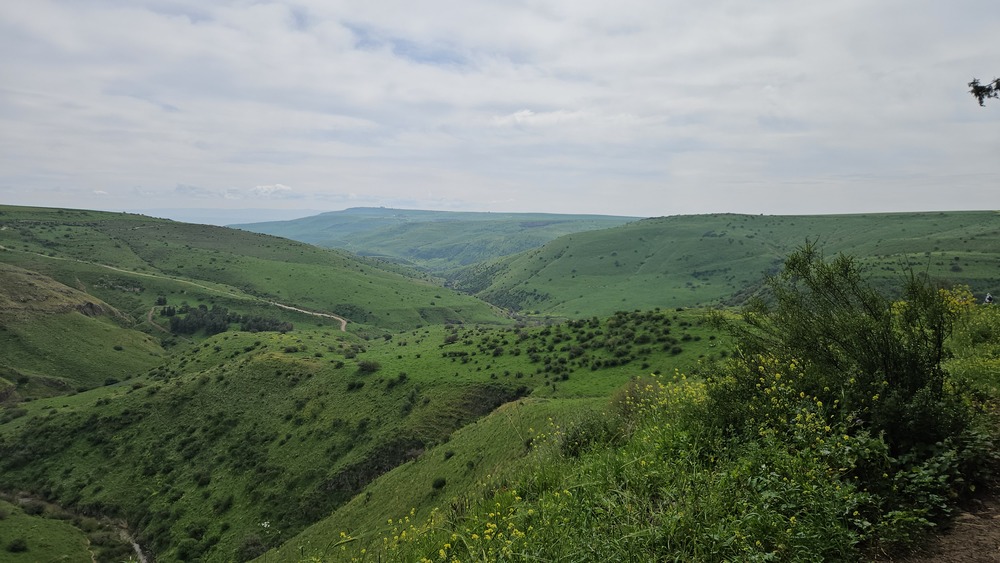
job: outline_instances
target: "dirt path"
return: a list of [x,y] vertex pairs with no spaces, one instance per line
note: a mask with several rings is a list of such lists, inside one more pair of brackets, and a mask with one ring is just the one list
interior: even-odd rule
[[[334,314],[311,311],[245,294],[239,294],[200,284],[187,280],[163,275],[132,271],[119,268],[108,265],[85,261],[79,259],[48,256],[44,254],[13,249],[0,245],[0,251],[22,252],[53,260],[71,261],[104,268],[114,271],[131,275],[167,280],[192,286],[226,296],[239,299],[248,299],[262,301],[270,305],[316,317],[333,319],[339,322],[341,331],[346,333],[347,319]],[[164,331],[170,332],[152,322],[153,309],[146,317],[149,322]]]
[[340,325],[340,330],[346,332],[347,320],[341,317],[335,315],[310,311],[287,305],[275,302],[267,302],[270,304],[277,307],[314,316],[333,319],[339,321]]
[[154,327],[162,332],[169,333],[170,331],[164,327],[154,322],[153,318],[155,310],[155,306],[150,309],[150,310],[147,314],[147,322]]
[[981,499],[974,499],[966,508],[957,515],[952,525],[940,534],[931,538],[927,545],[906,556],[887,560],[897,563],[961,563],[1000,562],[1000,496],[995,494]]

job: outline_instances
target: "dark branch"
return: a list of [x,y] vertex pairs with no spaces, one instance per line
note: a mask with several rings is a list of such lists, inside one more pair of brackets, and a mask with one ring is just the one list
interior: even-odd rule
[[974,78],[968,85],[970,88],[970,92],[977,100],[980,106],[984,106],[985,99],[1000,97],[1000,79],[995,79],[991,82],[986,83],[985,85],[980,83],[979,80]]

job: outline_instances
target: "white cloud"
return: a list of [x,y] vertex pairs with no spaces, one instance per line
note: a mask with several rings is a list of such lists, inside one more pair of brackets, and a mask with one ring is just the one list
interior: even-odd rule
[[269,185],[258,185],[251,189],[250,193],[255,196],[260,197],[271,197],[271,196],[284,194],[292,191],[292,188],[281,184],[273,184]]
[[[982,195],[1000,180],[995,134],[1000,104],[979,108],[964,90],[971,77],[990,78],[999,73],[995,32],[1000,6],[989,0],[960,0],[950,3],[845,0],[837,3],[625,0],[617,3],[559,0],[517,3],[488,0],[413,3],[310,0],[265,3],[138,0],[130,3],[14,0],[0,6],[0,74],[0,194],[9,203],[81,206],[99,190],[119,194],[131,206],[236,206],[238,200],[269,199],[269,205],[326,206],[397,200],[413,206],[638,214],[705,211],[822,212],[844,204],[863,210],[901,203],[932,209],[992,206]],[[941,189],[906,190],[917,182],[942,182]],[[282,184],[260,184],[267,178],[282,178]]]

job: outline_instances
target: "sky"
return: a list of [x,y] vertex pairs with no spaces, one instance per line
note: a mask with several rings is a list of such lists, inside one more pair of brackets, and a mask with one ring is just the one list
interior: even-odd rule
[[995,0],[757,0],[503,0],[425,1],[75,0],[2,0],[0,12],[0,203],[122,211],[163,210],[232,213],[243,209],[298,216],[363,206],[464,211],[586,213],[644,217],[715,212],[805,214],[1000,209],[1000,99],[978,106],[966,83],[1000,76],[1000,3]]

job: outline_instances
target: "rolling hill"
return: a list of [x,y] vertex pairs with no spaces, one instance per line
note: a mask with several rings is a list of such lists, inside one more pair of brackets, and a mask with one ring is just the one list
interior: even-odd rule
[[[706,323],[696,305],[726,308],[760,289],[762,277],[805,240],[817,240],[827,253],[854,253],[870,279],[887,287],[898,286],[907,263],[940,279],[985,292],[997,283],[999,216],[986,212],[813,217],[717,215],[650,219],[562,236],[534,249],[453,271],[448,282],[395,264],[257,233],[114,213],[0,206],[0,490],[23,490],[83,517],[104,516],[123,523],[159,561],[338,560],[332,550],[350,546],[346,559],[399,530],[400,519],[433,523],[440,515],[491,514],[486,500],[504,496],[516,482],[548,492],[557,482],[571,488],[577,460],[595,440],[621,446],[618,435],[593,422],[612,419],[636,381],[653,373],[708,377],[731,353],[731,343]],[[547,434],[568,458],[550,466],[539,461],[532,444]],[[649,459],[638,449],[620,470],[630,472]],[[979,378],[981,365],[965,359],[963,370]],[[994,335],[978,328],[968,339],[988,342]]]
[[522,213],[445,212],[378,208],[354,208],[295,220],[233,225],[237,228],[284,237],[328,248],[339,248],[364,256],[374,256],[396,261],[430,272],[443,273],[462,266],[525,251],[567,234],[617,226],[637,219],[617,216]]
[[188,224],[121,213],[0,206],[0,261],[45,275],[71,287],[80,288],[112,305],[136,321],[143,320],[161,295],[174,304],[218,304],[247,313],[272,315],[300,321],[317,319],[276,307],[274,303],[343,317],[359,328],[400,330],[427,323],[450,322],[504,322],[496,310],[476,299],[444,289],[435,280],[414,271],[336,251],[269,236],[220,227]]
[[141,332],[132,330],[128,318],[103,301],[44,276],[10,265],[0,263],[0,350],[4,351],[0,364],[0,402],[14,402],[29,397],[57,395],[101,385],[110,380],[120,380],[144,372],[163,361],[164,352],[157,340]]
[[814,241],[829,255],[844,253],[855,256],[875,281],[896,287],[908,266],[942,280],[970,285],[979,295],[1000,287],[1000,255],[996,243],[1000,235],[1000,216],[995,212],[945,212],[830,216],[782,216],[716,215],[682,216],[647,219],[608,229],[571,234],[521,254],[470,266],[449,276],[451,286],[476,295],[499,306],[528,313],[567,316],[607,315],[619,309],[734,305],[757,288],[766,274],[776,272],[785,256],[808,240]]

